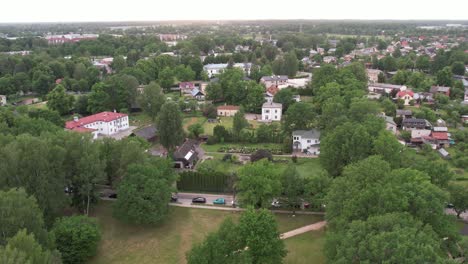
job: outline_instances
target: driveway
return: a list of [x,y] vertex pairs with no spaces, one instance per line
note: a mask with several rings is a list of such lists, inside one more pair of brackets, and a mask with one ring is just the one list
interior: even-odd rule
[[224,198],[226,202],[226,205],[231,205],[234,198],[233,195],[219,194],[207,194],[193,193],[179,192],[178,195],[178,204],[187,205],[191,205],[192,203],[192,199],[196,197],[203,197],[207,200],[206,204],[210,204],[212,205],[214,200],[218,198]]

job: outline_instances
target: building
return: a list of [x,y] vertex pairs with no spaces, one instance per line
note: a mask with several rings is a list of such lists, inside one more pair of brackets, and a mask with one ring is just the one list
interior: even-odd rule
[[230,117],[228,116],[233,116],[238,112],[240,108],[239,106],[229,105],[225,105],[223,106],[218,106],[217,109],[217,115],[220,116],[225,116]]
[[408,130],[423,129],[427,129],[431,130],[432,128],[432,126],[430,122],[425,119],[409,118],[407,118],[402,121],[402,126],[403,130]]
[[389,94],[396,93],[400,91],[404,91],[408,88],[406,86],[402,85],[398,85],[382,83],[372,83],[368,85],[368,91],[373,93],[382,94]]
[[204,100],[205,98],[205,97],[204,93],[199,90],[200,89],[194,88],[191,93],[192,97],[196,99],[197,100]]
[[448,96],[450,96],[450,87],[438,86],[432,86],[430,89],[430,93],[431,93],[435,96],[437,94],[442,94]]
[[94,40],[96,39],[100,36],[96,34],[65,34],[63,35],[50,35],[45,37],[49,45],[57,45],[67,43],[73,43],[78,42],[82,40]]
[[377,83],[378,81],[378,77],[381,72],[382,74],[382,71],[377,69],[366,69],[367,74],[369,82],[372,83]]
[[394,134],[396,134],[397,130],[397,125],[391,116],[387,116],[383,115],[382,117],[384,118],[386,125],[386,130],[392,132]]
[[404,105],[410,105],[410,102],[414,100],[414,92],[411,90],[405,90],[403,91],[399,91],[397,94],[396,98],[404,101]]
[[[219,64],[208,64],[203,67],[204,71],[206,71],[209,78],[211,78],[221,73],[228,67],[228,63],[223,63]],[[250,75],[252,64],[250,63],[234,63],[233,67],[242,69],[245,75]]]
[[396,117],[400,117],[403,118],[401,119],[412,118],[412,111],[410,110],[397,109],[396,112]]
[[150,125],[150,126],[145,127],[133,132],[131,135],[132,136],[136,136],[145,139],[146,141],[153,142],[157,137],[157,129],[154,125]]
[[191,82],[180,82],[179,84],[179,88],[181,92],[182,93],[187,94],[191,94],[193,89],[195,88],[195,84]]
[[411,130],[411,143],[415,145],[420,145],[424,143],[425,142],[425,138],[429,137],[431,133],[431,130],[427,129],[415,129]]
[[6,95],[0,95],[0,106],[5,106],[7,104],[7,100]]
[[129,128],[129,122],[128,115],[126,114],[114,112],[102,112],[93,115],[81,118],[75,117],[73,121],[66,122],[65,129],[80,132],[88,132],[93,134],[95,139],[99,135],[104,135],[109,136]]
[[336,57],[332,56],[326,56],[323,58],[323,62],[328,64],[333,63],[335,63],[337,61]]
[[197,150],[198,148],[197,149],[198,144],[196,140],[188,139],[175,151],[173,155],[174,161],[174,167],[177,168],[187,168],[192,169],[195,165],[199,158],[199,154]]
[[277,75],[275,76],[264,76],[260,79],[260,83],[261,83],[266,87],[276,86],[277,87],[285,85],[287,85],[288,81],[288,76],[284,75]]
[[262,105],[262,120],[265,121],[281,121],[282,111],[282,105],[281,103],[267,102]]
[[320,131],[315,129],[311,129],[313,130],[299,130],[293,131],[292,135],[293,143],[293,151],[298,151],[314,155],[319,155],[320,153]]

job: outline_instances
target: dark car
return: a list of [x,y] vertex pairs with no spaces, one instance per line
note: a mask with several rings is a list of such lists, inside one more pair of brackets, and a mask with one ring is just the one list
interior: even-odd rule
[[196,197],[192,199],[192,203],[206,203],[206,198],[202,197]]
[[178,201],[178,197],[177,194],[172,194],[171,197],[171,202],[177,202]]

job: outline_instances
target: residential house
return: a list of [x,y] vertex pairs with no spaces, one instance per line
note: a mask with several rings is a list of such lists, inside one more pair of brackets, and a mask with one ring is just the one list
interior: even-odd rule
[[323,58],[323,62],[328,64],[333,63],[335,63],[337,61],[336,57],[332,56],[326,56]]
[[136,136],[145,139],[146,141],[153,142],[157,137],[157,129],[154,125],[150,125],[150,126],[145,127],[133,132],[131,135],[132,136]]
[[425,142],[430,144],[433,145],[434,148],[449,147],[450,143],[449,137],[448,136],[448,132],[438,132],[432,131],[430,137],[428,137],[424,138]]
[[197,100],[204,100],[205,98],[205,94],[201,92],[201,91],[196,88],[194,88],[191,93],[192,97],[196,99]]
[[65,129],[80,132],[85,132],[92,133],[95,139],[99,134],[104,135],[112,135],[121,131],[125,130],[129,128],[129,122],[128,115],[126,114],[114,112],[101,112],[87,117],[79,118],[75,116],[73,121],[66,122]]
[[65,34],[63,35],[49,35],[45,37],[49,45],[54,45],[68,43],[73,43],[78,42],[82,40],[92,40],[96,39],[100,36],[96,34]]
[[410,102],[414,100],[414,92],[411,90],[404,90],[406,91],[402,91],[398,92],[396,98],[404,101],[404,105],[410,105]]
[[266,103],[267,102],[269,103],[273,102],[274,97],[275,95],[279,90],[279,88],[278,87],[273,85],[273,86],[268,87],[266,90],[264,98]]
[[394,134],[396,134],[397,130],[397,125],[391,116],[385,116],[384,114],[380,116],[383,118],[384,118],[386,125],[386,130],[392,132]]
[[293,131],[292,135],[293,141],[293,151],[298,151],[314,155],[319,155],[320,153],[320,131],[316,129],[311,129],[313,130],[299,130]]
[[262,105],[262,121],[281,121],[282,111],[282,105],[281,103],[267,102]]
[[430,93],[431,93],[435,96],[437,94],[442,94],[448,96],[450,96],[450,87],[438,86],[432,86],[430,89]]
[[182,169],[187,168],[192,169],[195,165],[199,158],[198,148],[198,144],[196,140],[190,139],[188,139],[175,151],[173,155],[174,161],[174,167]]
[[407,130],[424,129],[432,129],[432,126],[430,122],[425,119],[409,118],[407,118],[402,121],[402,126],[403,130]]
[[7,100],[6,95],[0,95],[0,106],[5,106],[7,104]]
[[397,109],[396,112],[396,117],[401,117],[402,119],[411,118],[412,118],[412,112],[411,110]]
[[274,76],[264,76],[260,79],[260,83],[264,85],[265,87],[269,87],[274,86],[278,87],[282,86],[287,85],[288,80],[288,76],[284,75],[278,75]]
[[367,74],[369,82],[372,83],[377,83],[378,81],[378,77],[381,72],[382,74],[382,71],[377,69],[366,69]]
[[429,129],[415,129],[411,130],[411,141],[410,141],[412,144],[419,145],[423,144],[425,142],[425,138],[429,137],[432,131]]
[[191,82],[180,82],[179,84],[179,88],[181,92],[181,93],[186,94],[191,94],[193,89],[195,88],[195,84]]
[[217,109],[217,115],[220,116],[225,116],[230,117],[228,116],[233,116],[238,112],[240,108],[239,106],[229,105],[224,105],[222,106],[218,106]]
[[382,94],[388,94],[397,93],[401,91],[405,91],[407,88],[406,86],[402,85],[398,85],[382,83],[370,83],[368,86],[368,91],[373,93]]
[[[204,71],[206,71],[208,75],[209,79],[221,73],[228,67],[228,63],[222,63],[220,64],[208,64],[203,67]],[[252,67],[252,63],[236,63],[232,66],[243,70],[244,74],[249,75]]]

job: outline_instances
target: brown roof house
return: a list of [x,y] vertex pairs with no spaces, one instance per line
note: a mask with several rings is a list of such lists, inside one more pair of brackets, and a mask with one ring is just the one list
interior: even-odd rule
[[197,141],[192,139],[188,139],[175,151],[173,155],[174,161],[174,166],[175,168],[184,169],[190,169],[194,168],[195,165],[199,158],[198,147],[198,143]]
[[225,116],[230,117],[228,116],[233,116],[238,112],[240,108],[239,106],[229,105],[224,105],[222,106],[218,106],[217,111],[217,115],[220,116]]

